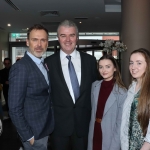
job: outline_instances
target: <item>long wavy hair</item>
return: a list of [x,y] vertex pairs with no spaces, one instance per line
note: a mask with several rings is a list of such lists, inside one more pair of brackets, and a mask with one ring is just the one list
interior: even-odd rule
[[[140,94],[138,100],[138,109],[137,107],[138,115],[138,120],[142,130],[143,134],[144,137],[146,135],[149,122],[150,116],[150,91],[149,93],[150,87],[150,51],[147,50],[143,48],[141,48],[136,50],[135,50],[131,53],[130,58],[132,54],[139,53],[144,57],[147,65],[146,66],[145,72],[143,74],[141,78],[141,85]],[[137,79],[134,79],[132,76],[132,80],[135,80]]]
[[[116,70],[113,75],[113,77],[115,81],[116,85],[117,83],[119,87],[125,89],[126,89],[126,88],[121,78],[121,76],[120,72],[119,67],[115,59],[112,55],[103,55],[98,61],[98,69],[99,67],[99,62],[102,60],[106,59],[111,61],[116,69]],[[101,74],[100,77],[102,78]]]

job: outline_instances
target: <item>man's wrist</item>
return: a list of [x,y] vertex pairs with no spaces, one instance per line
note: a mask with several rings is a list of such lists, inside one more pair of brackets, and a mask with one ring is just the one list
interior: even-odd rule
[[26,141],[29,141],[34,138],[34,136],[29,139]]

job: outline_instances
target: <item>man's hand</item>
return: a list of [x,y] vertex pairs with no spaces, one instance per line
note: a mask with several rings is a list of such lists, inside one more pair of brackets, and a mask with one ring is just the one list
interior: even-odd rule
[[34,137],[29,141],[32,146],[34,143]]

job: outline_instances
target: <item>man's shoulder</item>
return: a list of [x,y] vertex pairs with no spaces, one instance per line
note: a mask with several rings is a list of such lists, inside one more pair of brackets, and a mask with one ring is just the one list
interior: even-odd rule
[[4,68],[0,70],[0,72],[6,71],[5,70],[5,68]]
[[79,52],[81,56],[87,58],[88,59],[95,60],[95,57],[91,55],[84,52]]
[[12,65],[11,69],[14,68],[12,69],[16,68],[20,68],[24,69],[25,68],[29,68],[30,65],[31,67],[31,62],[32,60],[26,56],[23,57],[18,61]]
[[14,64],[23,65],[24,64],[25,65],[30,63],[29,59],[25,56],[23,57],[18,61]]
[[93,56],[89,54],[82,52],[80,52],[81,60],[84,61],[88,62],[94,64],[92,63],[96,64],[96,58]]
[[58,58],[59,54],[58,52],[56,53],[51,55],[47,57],[46,57],[44,61],[47,62],[47,61],[56,60],[54,59]]

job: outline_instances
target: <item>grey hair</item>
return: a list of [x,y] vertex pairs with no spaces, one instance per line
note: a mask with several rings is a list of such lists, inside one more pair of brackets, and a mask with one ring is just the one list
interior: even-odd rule
[[63,21],[59,24],[59,25],[57,29],[57,35],[58,37],[58,32],[60,27],[64,26],[65,27],[74,27],[76,29],[76,33],[78,37],[78,27],[77,26],[73,21],[69,20],[65,20]]

